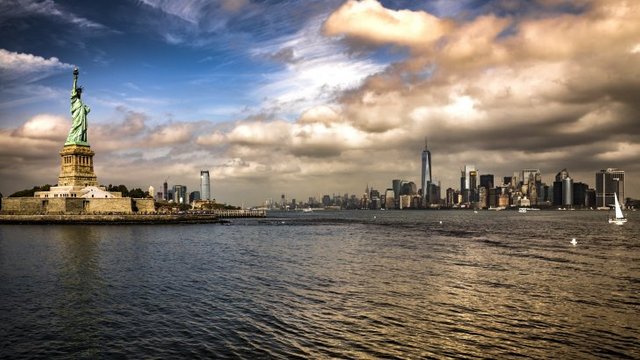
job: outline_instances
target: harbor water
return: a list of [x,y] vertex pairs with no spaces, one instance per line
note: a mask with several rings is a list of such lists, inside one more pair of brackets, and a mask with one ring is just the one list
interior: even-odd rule
[[0,225],[0,358],[246,358],[328,358],[351,359],[374,358],[598,358],[640,358],[640,212],[629,212],[625,226],[608,225],[606,211],[541,211],[522,213],[515,211],[338,211],[270,213],[266,219],[235,219],[228,224],[170,225]]

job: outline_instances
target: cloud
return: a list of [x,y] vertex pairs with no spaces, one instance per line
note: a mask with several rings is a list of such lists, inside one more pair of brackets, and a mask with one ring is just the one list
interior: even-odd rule
[[12,135],[17,137],[33,139],[58,140],[66,137],[71,123],[70,120],[62,117],[49,114],[39,114],[30,119],[12,133]]
[[424,11],[392,10],[385,8],[376,0],[349,0],[330,16],[324,24],[324,30],[327,35],[332,36],[343,35],[353,39],[379,45],[392,44],[411,47],[423,47],[432,45],[451,29],[453,25],[451,21],[438,18]]
[[142,3],[161,10],[166,13],[177,17],[185,21],[192,23],[197,23],[202,14],[202,10],[209,1],[197,1],[199,0],[178,2],[162,0],[142,0]]
[[12,52],[4,49],[0,49],[0,78],[5,84],[15,82],[28,83],[36,81],[67,69],[72,69],[73,65],[61,62],[58,58],[52,57],[48,59],[35,55],[22,53]]
[[167,0],[140,0],[146,5],[152,7],[177,18],[195,27],[197,30],[207,32],[219,30],[226,26],[229,17],[235,13],[252,5],[249,0],[221,0],[217,1],[201,0],[191,0],[178,2]]
[[191,124],[185,123],[180,123],[176,124],[171,124],[160,126],[153,130],[144,141],[155,146],[163,146],[183,143],[191,140],[193,127]]
[[61,7],[52,0],[7,0],[0,3],[0,19],[14,18],[18,17],[35,16],[33,15],[50,17],[60,21],[64,21],[86,30],[103,30],[108,29],[103,25],[80,16]]
[[296,116],[310,108],[335,101],[335,96],[344,91],[356,88],[369,76],[384,70],[385,65],[377,62],[370,58],[350,55],[340,44],[322,35],[321,30],[323,17],[317,17],[307,22],[296,34],[283,36],[272,40],[251,50],[253,57],[258,58],[266,58],[284,63],[284,67],[280,70],[265,76],[265,84],[255,89],[255,97],[265,99],[261,106],[265,111],[273,110],[280,114]]
[[198,136],[196,140],[197,144],[209,147],[221,146],[228,143],[227,136],[223,133],[219,131],[216,131],[210,134]]

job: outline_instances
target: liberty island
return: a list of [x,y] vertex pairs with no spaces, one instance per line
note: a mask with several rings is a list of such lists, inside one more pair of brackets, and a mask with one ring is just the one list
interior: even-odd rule
[[[92,151],[88,139],[88,115],[91,109],[82,100],[83,88],[78,85],[79,70],[76,66],[73,71],[73,81],[70,99],[70,110],[72,121],[68,135],[60,152],[61,164],[57,184],[46,191],[36,191],[33,197],[11,197],[3,199],[0,211],[0,222],[19,223],[67,223],[71,222],[94,223],[108,222],[123,223],[156,223],[177,222],[186,223],[219,222],[219,216],[213,213],[201,214],[157,214],[154,198],[138,198],[124,197],[121,192],[107,190],[105,186],[100,186],[94,170],[94,151]],[[236,212],[226,211],[221,213],[226,217],[264,216],[264,212],[256,211],[246,211]]]

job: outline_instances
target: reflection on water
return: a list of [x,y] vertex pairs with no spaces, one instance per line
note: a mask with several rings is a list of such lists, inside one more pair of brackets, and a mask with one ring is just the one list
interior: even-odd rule
[[72,351],[80,356],[92,357],[97,355],[100,343],[100,322],[103,317],[98,298],[104,295],[103,289],[105,285],[100,275],[100,235],[95,227],[79,226],[62,226],[52,233],[55,242],[60,246],[59,289],[61,296],[55,298],[54,312],[53,316],[60,320],[59,346]]
[[[640,335],[640,244],[635,240],[640,232],[640,218],[633,218],[623,227],[608,227],[597,212],[538,212],[533,214],[473,212],[361,212],[278,214],[266,219],[234,221],[231,226],[207,225],[177,226],[2,226],[0,230],[0,315],[8,321],[0,322],[0,354],[18,357],[78,357],[389,358],[460,357],[605,358],[637,358]],[[574,236],[579,241],[576,247],[569,243]]]

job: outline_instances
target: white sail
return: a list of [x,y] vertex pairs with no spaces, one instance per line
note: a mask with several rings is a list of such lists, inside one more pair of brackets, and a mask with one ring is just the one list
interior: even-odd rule
[[614,193],[615,205],[615,215],[616,219],[622,219],[624,218],[617,196],[618,195]]

